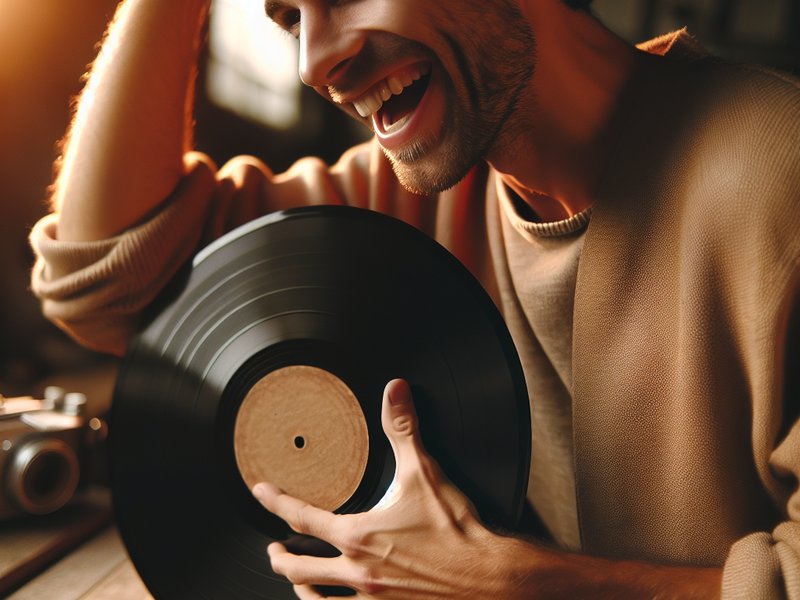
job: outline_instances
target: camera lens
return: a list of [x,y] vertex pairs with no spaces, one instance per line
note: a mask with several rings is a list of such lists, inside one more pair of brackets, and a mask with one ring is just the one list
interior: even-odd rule
[[8,497],[24,511],[34,514],[44,514],[55,511],[66,503],[72,496],[78,483],[79,469],[78,461],[73,449],[59,439],[38,439],[26,443],[18,448],[7,471],[6,488]]

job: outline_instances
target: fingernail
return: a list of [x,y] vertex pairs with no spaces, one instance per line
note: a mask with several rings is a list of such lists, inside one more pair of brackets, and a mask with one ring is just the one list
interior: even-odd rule
[[410,400],[410,391],[408,386],[404,381],[394,386],[389,395],[390,403],[395,406],[399,406],[408,403]]
[[252,494],[257,498],[261,498],[263,495],[264,490],[264,486],[262,484],[258,484],[254,486],[252,490]]

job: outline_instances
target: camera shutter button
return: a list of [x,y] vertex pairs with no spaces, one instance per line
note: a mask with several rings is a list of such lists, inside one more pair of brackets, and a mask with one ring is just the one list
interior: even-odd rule
[[81,393],[68,393],[64,396],[63,403],[62,412],[67,415],[74,416],[79,416],[83,414],[87,401],[87,397]]

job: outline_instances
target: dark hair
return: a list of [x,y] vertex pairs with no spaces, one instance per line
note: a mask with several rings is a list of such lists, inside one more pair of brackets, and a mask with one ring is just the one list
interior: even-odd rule
[[568,7],[574,10],[583,9],[588,9],[592,1],[593,0],[562,0]]

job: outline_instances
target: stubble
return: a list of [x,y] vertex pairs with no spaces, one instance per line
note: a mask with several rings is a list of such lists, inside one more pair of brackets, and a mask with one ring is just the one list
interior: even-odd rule
[[472,168],[490,152],[512,153],[520,137],[526,133],[523,115],[519,114],[521,100],[530,89],[536,63],[536,48],[534,36],[525,18],[510,0],[496,0],[490,4],[473,0],[462,0],[456,9],[444,11],[436,34],[441,43],[436,52],[451,70],[453,102],[443,129],[446,139],[437,140],[433,133],[423,134],[410,146],[396,153],[384,150],[401,184],[411,191],[426,195],[438,193],[454,186],[466,176]]

